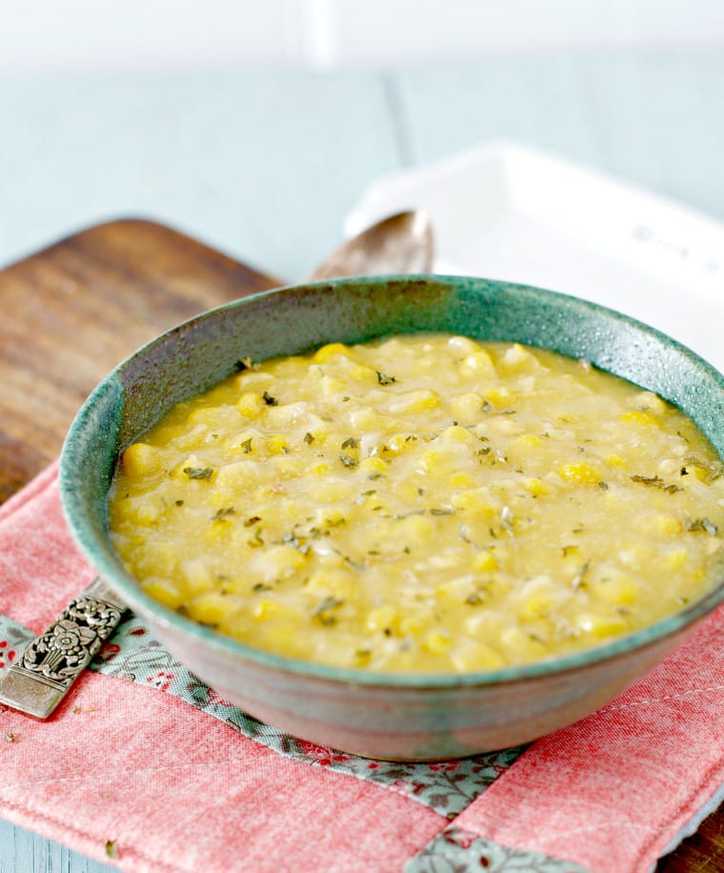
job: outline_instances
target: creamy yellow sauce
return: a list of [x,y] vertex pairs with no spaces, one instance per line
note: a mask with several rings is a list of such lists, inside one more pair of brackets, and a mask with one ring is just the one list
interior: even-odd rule
[[710,587],[724,523],[724,479],[716,453],[687,417],[654,395],[586,365],[549,352],[446,335],[399,336],[357,346],[326,345],[312,355],[238,364],[241,371],[205,394],[178,405],[123,455],[109,502],[112,539],[127,568],[154,599],[255,648],[327,664],[387,671],[470,671],[523,663],[593,646],[648,625],[696,600]]

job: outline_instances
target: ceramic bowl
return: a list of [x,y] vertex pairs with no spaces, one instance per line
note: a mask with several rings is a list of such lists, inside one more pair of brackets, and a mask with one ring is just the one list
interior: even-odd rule
[[297,736],[348,752],[381,759],[430,760],[470,755],[526,742],[589,714],[659,662],[724,596],[722,582],[701,600],[657,624],[594,649],[528,665],[470,674],[383,674],[325,666],[277,656],[228,639],[168,609],[144,594],[116,556],[107,531],[107,495],[119,452],[148,429],[176,403],[205,390],[228,375],[243,355],[257,360],[306,351],[329,341],[356,343],[386,334],[432,331],[453,332],[484,340],[517,341],[590,361],[601,368],[660,394],[691,416],[720,454],[724,453],[724,379],[714,368],[668,337],[621,314],[575,298],[540,289],[475,278],[418,276],[347,279],[289,287],[244,298],[201,315],[161,336],[126,360],[97,387],[79,412],[66,440],[61,461],[61,497],[71,529],[85,556],[173,654],[225,698],[264,721]]

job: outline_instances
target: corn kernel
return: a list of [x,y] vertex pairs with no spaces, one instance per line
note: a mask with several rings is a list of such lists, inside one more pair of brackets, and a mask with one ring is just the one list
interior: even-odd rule
[[357,583],[353,574],[345,569],[331,567],[318,570],[311,576],[305,588],[306,591],[312,594],[322,596],[329,595],[343,600],[353,596],[357,588]]
[[461,672],[499,668],[505,665],[505,659],[495,649],[478,640],[465,640],[455,646],[450,656],[452,662],[455,669]]
[[233,611],[240,608],[240,603],[236,598],[224,595],[219,592],[210,591],[193,599],[187,606],[190,617],[199,622],[211,625],[218,625],[227,620]]
[[475,572],[484,573],[493,572],[498,569],[498,563],[496,558],[492,551],[486,550],[482,550],[475,555],[472,562],[472,567]]
[[497,408],[502,408],[508,406],[513,402],[514,396],[508,389],[503,386],[502,387],[489,389],[484,392],[484,399]]
[[450,450],[436,449],[428,449],[419,457],[418,468],[419,472],[429,475],[438,475],[451,472],[457,464],[457,454]]
[[265,406],[264,402],[259,394],[254,392],[246,392],[242,394],[237,403],[238,410],[246,417],[250,419],[255,419],[259,417],[263,411]]
[[153,525],[161,516],[162,512],[158,503],[146,497],[139,498],[126,498],[121,500],[116,504],[115,509],[116,516],[123,521],[131,521],[144,527]]
[[155,577],[151,577],[143,580],[142,585],[144,592],[154,599],[160,602],[171,609],[177,609],[184,603],[184,595],[177,585],[170,580],[163,578]]
[[240,461],[225,465],[220,468],[216,476],[216,486],[219,490],[232,493],[246,487],[257,479],[258,475],[258,468],[255,462],[250,460],[240,460]]
[[487,517],[491,517],[496,514],[496,509],[492,502],[488,491],[484,488],[478,488],[464,491],[457,494],[452,495],[451,500],[452,505],[457,509]]
[[370,474],[385,474],[388,469],[388,465],[385,461],[378,457],[370,457],[372,458],[367,458],[360,462],[359,469],[364,472]]
[[400,541],[404,540],[405,544],[414,545],[421,545],[430,540],[435,532],[435,524],[433,520],[426,516],[411,516],[400,521],[394,530],[396,531],[394,536],[396,540]]
[[526,478],[524,481],[524,486],[531,495],[535,497],[539,497],[544,496],[550,493],[550,487],[543,480],[533,477],[535,478]]
[[515,371],[525,369],[535,369],[540,365],[534,354],[517,343],[505,350],[500,362],[504,369],[511,371]]
[[672,537],[677,535],[682,532],[683,527],[680,521],[674,516],[670,514],[659,514],[653,518],[653,527],[656,533],[665,537]]
[[483,405],[483,400],[482,396],[474,392],[470,392],[452,398],[448,401],[451,411],[455,417],[465,423],[473,423],[479,420],[481,416]]
[[349,411],[348,420],[352,428],[356,431],[369,431],[384,430],[386,419],[370,407],[364,407]]
[[644,391],[631,398],[630,403],[636,406],[637,409],[660,415],[665,413],[667,408],[666,404],[659,396],[652,392],[648,391]]
[[207,560],[202,557],[184,560],[180,565],[181,575],[184,581],[184,589],[188,594],[195,595],[211,589],[214,585],[211,569]]
[[389,411],[396,414],[403,413],[420,412],[438,407],[441,400],[435,391],[426,389],[422,389],[398,395],[389,403]]
[[543,444],[543,440],[538,434],[526,433],[517,437],[516,442],[519,446],[526,448],[535,448],[539,447]]
[[321,388],[323,396],[327,398],[335,398],[344,394],[346,390],[345,383],[336,378],[329,376],[324,376],[321,380]]
[[439,438],[443,441],[446,442],[462,444],[470,444],[476,442],[475,436],[467,429],[458,425],[454,425],[447,428],[441,433]]
[[346,370],[346,374],[353,380],[369,384],[377,384],[378,378],[375,370],[363,365],[353,365]]
[[427,650],[434,654],[444,654],[448,652],[452,645],[452,640],[450,635],[446,631],[438,630],[431,630],[425,636],[424,641],[424,645]]
[[324,363],[339,355],[350,356],[351,352],[347,346],[338,342],[323,345],[314,355],[314,361],[318,363]]
[[627,622],[621,617],[595,613],[581,613],[576,618],[575,623],[579,630],[597,639],[602,639],[623,633],[627,628]]
[[367,616],[366,623],[367,628],[371,631],[393,631],[397,625],[398,613],[397,609],[390,605],[385,605],[374,609],[369,612]]
[[283,454],[288,451],[288,441],[282,434],[274,434],[266,438],[266,447],[270,454],[274,455]]
[[253,556],[250,563],[251,573],[257,573],[267,582],[290,576],[304,565],[306,559],[298,550],[288,545],[278,545],[259,550],[260,554]]
[[266,621],[277,615],[282,611],[278,603],[269,599],[262,599],[254,604],[252,611],[253,618],[259,621]]
[[455,354],[460,354],[469,355],[479,351],[480,348],[476,342],[469,338],[464,336],[453,336],[448,339],[447,344],[448,348]]
[[711,476],[710,471],[696,464],[687,464],[686,466],[687,472],[692,473],[698,481],[706,483],[710,482]]
[[663,564],[665,568],[673,572],[680,570],[685,566],[688,560],[688,554],[687,550],[683,548],[679,548],[671,551],[666,554],[663,559]]
[[160,467],[160,454],[158,450],[152,446],[144,443],[135,443],[130,446],[123,452],[122,459],[122,464],[124,471],[131,479],[153,474],[159,471]]
[[623,414],[619,417],[621,421],[647,427],[659,427],[659,422],[654,416],[647,412],[638,410],[634,410]]
[[639,587],[631,577],[621,574],[614,577],[589,583],[587,587],[591,594],[604,602],[617,606],[625,606],[633,604],[639,599],[640,593]]
[[399,622],[399,630],[402,636],[406,636],[419,637],[429,626],[432,620],[432,613],[419,611],[414,613],[405,615]]
[[459,368],[463,374],[469,376],[482,376],[493,377],[497,375],[495,367],[489,354],[482,349],[466,356]]
[[467,489],[471,488],[475,485],[475,481],[472,476],[464,472],[458,472],[451,475],[448,481],[451,488]]
[[385,455],[390,455],[395,456],[414,448],[418,440],[416,434],[404,433],[397,433],[388,438],[385,443]]
[[547,649],[543,642],[514,624],[504,628],[500,634],[500,644],[509,655],[510,659],[515,662],[526,662],[543,657],[547,654]]
[[598,484],[601,480],[601,475],[595,468],[588,464],[584,463],[575,463],[573,464],[564,464],[559,469],[559,474],[561,478],[573,484],[589,486]]
[[315,518],[318,524],[322,526],[327,526],[334,527],[344,523],[349,519],[349,511],[335,507],[324,507],[316,510],[315,514]]
[[435,589],[435,594],[437,598],[443,602],[449,602],[459,604],[465,601],[466,598],[475,591],[475,584],[472,576],[464,576],[450,580],[439,585]]

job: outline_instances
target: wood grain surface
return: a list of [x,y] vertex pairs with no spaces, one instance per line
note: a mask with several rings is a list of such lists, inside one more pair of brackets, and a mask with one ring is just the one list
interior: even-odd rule
[[[79,405],[101,377],[128,354],[160,332],[202,310],[250,293],[280,285],[280,280],[264,274],[163,225],[140,219],[124,219],[96,226],[72,236],[0,272],[0,503],[18,490],[58,454],[67,429]],[[658,864],[658,873],[716,873],[724,870],[724,811],[709,815],[696,834]]]
[[0,503],[9,497],[58,454],[66,431],[81,402],[103,375],[135,349],[169,327],[211,307],[247,293],[273,287],[279,282],[171,229],[149,221],[130,219],[100,225],[69,237],[43,251],[0,271]]

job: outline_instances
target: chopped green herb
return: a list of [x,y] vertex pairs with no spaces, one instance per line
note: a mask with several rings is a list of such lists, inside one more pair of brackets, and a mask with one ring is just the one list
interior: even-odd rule
[[465,599],[465,603],[469,605],[478,605],[482,603],[482,599],[477,592],[470,593]]
[[236,511],[234,507],[231,506],[218,509],[215,513],[211,518],[212,521],[218,521],[226,519],[230,516],[235,515]]
[[250,527],[261,521],[261,517],[257,516],[251,516],[244,521],[244,527]]
[[408,555],[411,554],[411,550],[409,546],[404,546],[403,549],[403,553]]
[[486,413],[490,413],[491,412],[493,408],[492,404],[488,401],[484,400],[481,407],[482,411]]
[[379,370],[376,372],[378,383],[383,386],[392,384],[397,382],[397,379],[395,377],[387,375]]
[[344,466],[350,468],[358,466],[358,460],[346,454],[343,454],[338,457]]
[[374,473],[370,475],[369,474],[368,479],[372,481],[376,481],[382,477],[382,473]]
[[261,528],[256,528],[255,533],[253,538],[247,541],[247,544],[252,548],[258,548],[265,545],[262,535],[262,531]]
[[252,450],[252,439],[251,437],[241,442],[240,446],[245,453],[250,453]]
[[598,484],[598,488],[604,491],[610,490],[609,489],[609,484],[604,481],[599,481]]
[[569,553],[576,550],[578,546],[574,545],[567,545],[562,547],[562,553],[563,557],[567,557]]
[[673,484],[667,485],[664,480],[657,476],[648,477],[641,475],[634,475],[630,477],[633,482],[647,486],[657,488],[668,493],[675,493],[682,490],[680,486]]
[[273,590],[273,586],[263,583],[259,582],[252,585],[252,592],[257,593],[265,592]]
[[182,499],[180,499],[175,501],[175,505],[179,507],[184,505],[184,500]]
[[417,492],[419,496],[423,496],[425,492],[425,491],[423,488],[419,487],[417,488]]
[[304,441],[307,445],[311,445],[314,441],[315,439],[313,435],[309,432],[307,432],[304,437]]
[[370,489],[370,490],[363,491],[360,496],[370,496],[375,494],[378,492],[374,489]]
[[718,533],[718,526],[706,517],[703,517],[692,520],[688,525],[686,529],[690,532],[704,532],[711,536],[716,536]]
[[183,468],[183,472],[191,479],[202,480],[207,480],[211,478],[213,474],[213,469],[210,467],[189,467],[191,466]]
[[117,842],[114,840],[107,840],[105,843],[105,853],[108,858],[115,859],[119,857]]
[[417,441],[418,437],[413,434],[409,435],[405,437],[405,442]]
[[449,508],[431,508],[429,511],[432,516],[445,516],[454,514],[454,510]]
[[278,406],[278,400],[270,394],[265,390],[263,393],[262,397],[266,405],[271,406]]
[[316,618],[324,625],[331,625],[336,623],[336,618],[331,612],[343,605],[344,601],[332,596],[327,596],[321,600],[313,610],[312,616]]
[[341,448],[343,449],[354,448],[352,449],[358,448],[359,444],[359,440],[354,437],[347,437],[341,444]]

